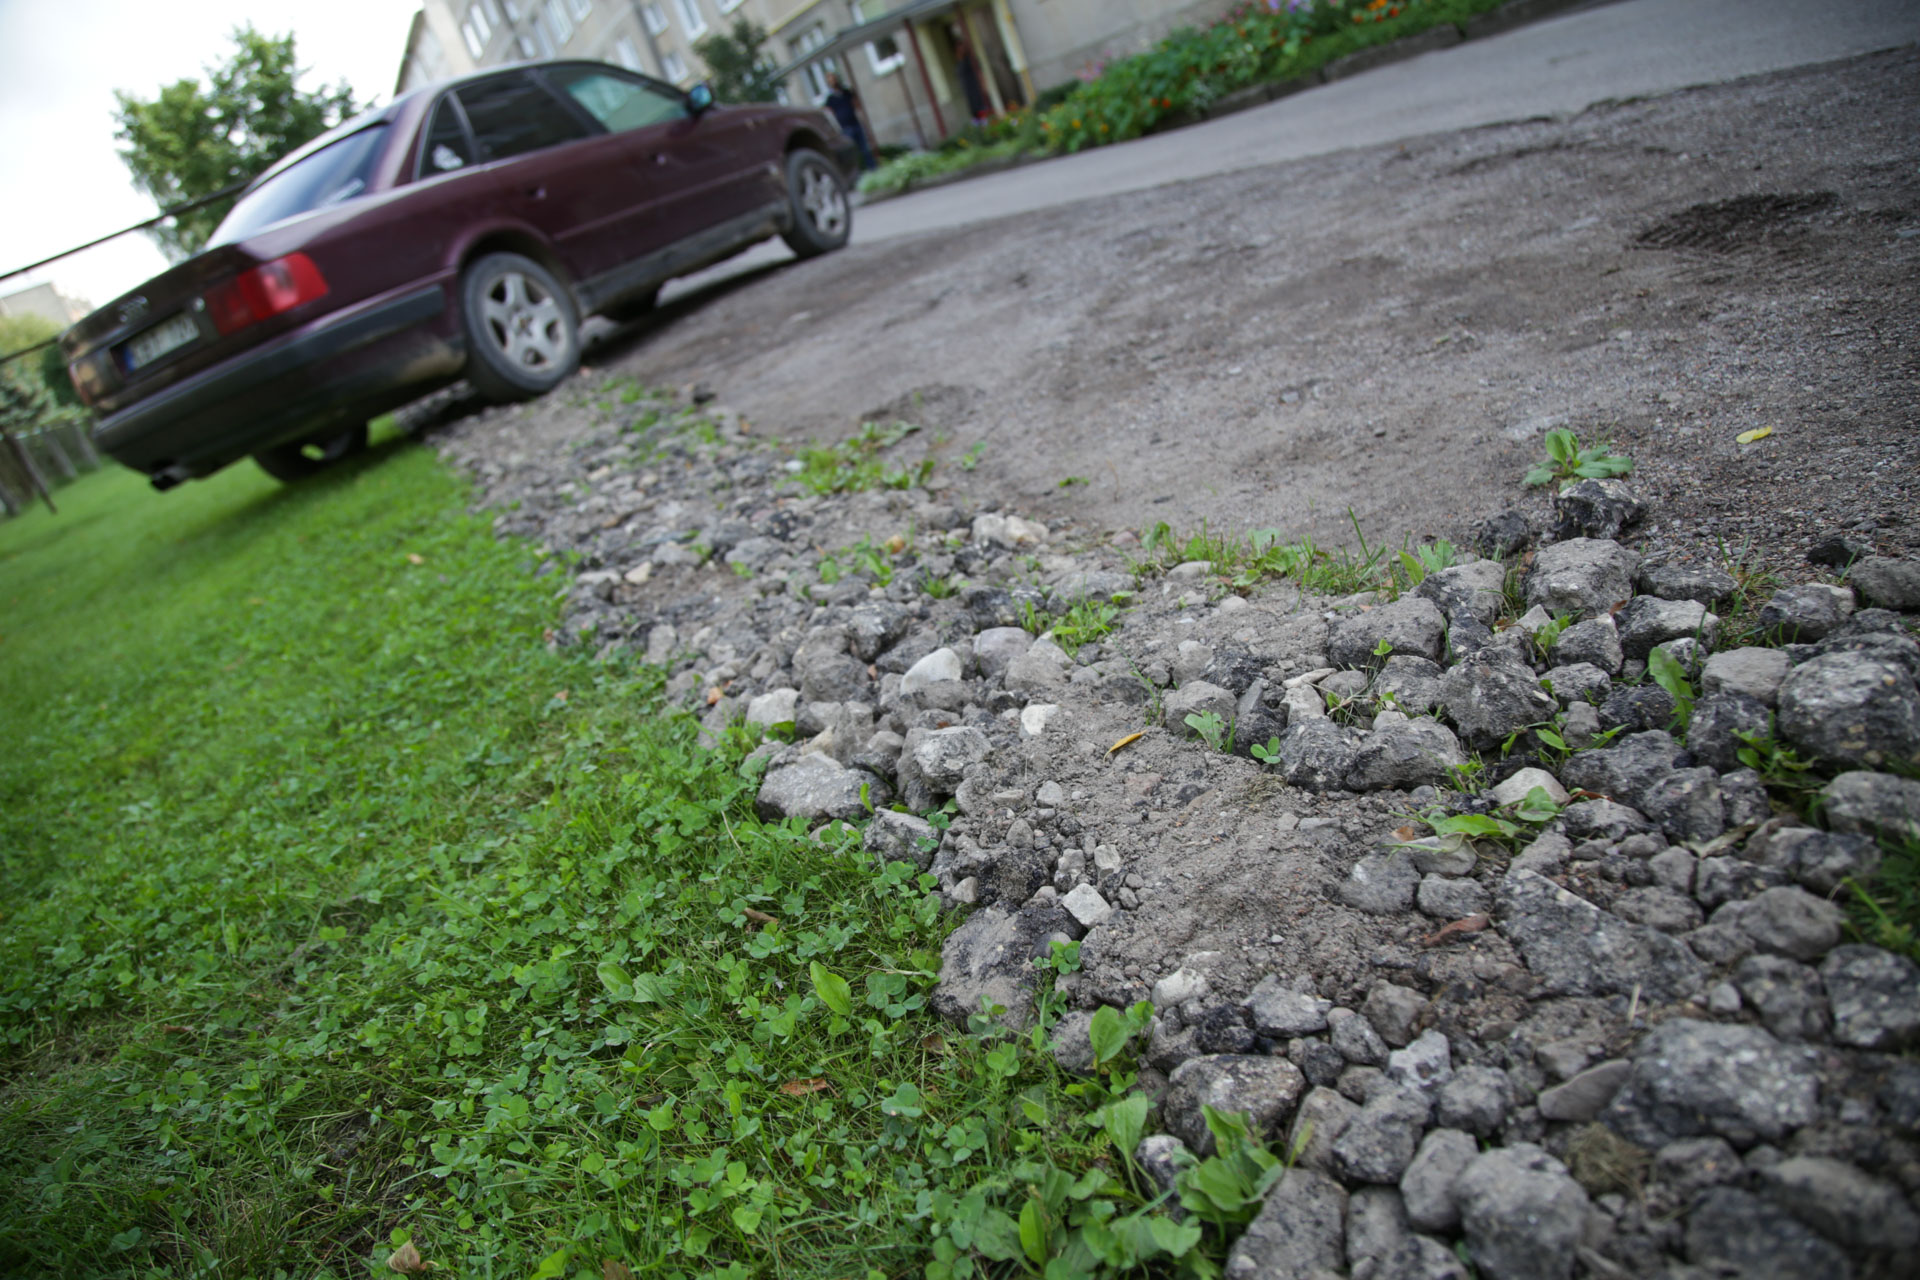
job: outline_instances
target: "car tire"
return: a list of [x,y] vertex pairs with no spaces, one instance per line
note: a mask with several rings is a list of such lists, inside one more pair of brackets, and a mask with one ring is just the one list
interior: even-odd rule
[[802,148],[789,153],[786,163],[788,193],[791,209],[792,225],[782,238],[797,257],[807,258],[835,250],[845,245],[850,235],[852,220],[852,208],[841,173],[833,163],[818,152]]
[[484,398],[497,403],[529,399],[551,390],[577,369],[580,355],[579,324],[570,293],[546,268],[525,256],[499,252],[478,258],[461,277],[462,318],[468,344],[467,379]]
[[318,437],[277,446],[254,454],[254,460],[269,476],[286,483],[294,483],[308,478],[366,449],[368,442],[368,426],[363,422],[335,435]]

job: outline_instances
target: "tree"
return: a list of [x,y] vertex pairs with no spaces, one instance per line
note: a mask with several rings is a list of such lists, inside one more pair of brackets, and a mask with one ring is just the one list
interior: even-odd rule
[[[50,413],[82,407],[68,377],[61,353],[57,344],[0,365],[0,375],[16,384],[37,404],[45,400],[44,412]],[[61,326],[41,316],[28,314],[0,317],[0,356],[26,349],[58,335]]]
[[[151,101],[116,90],[116,138],[127,145],[120,153],[137,186],[163,207],[205,196],[255,177],[283,155],[359,111],[346,83],[309,93],[298,89],[293,36],[268,37],[248,25],[233,32],[234,53],[224,65],[207,67],[207,84],[186,78],[166,87]],[[147,231],[172,261],[178,261],[200,250],[231,206],[230,198],[185,214]]]
[[693,49],[709,69],[709,79],[717,99],[724,102],[775,101],[778,82],[774,76],[778,64],[764,54],[769,32],[743,15],[735,19],[730,31],[706,36],[694,42]]

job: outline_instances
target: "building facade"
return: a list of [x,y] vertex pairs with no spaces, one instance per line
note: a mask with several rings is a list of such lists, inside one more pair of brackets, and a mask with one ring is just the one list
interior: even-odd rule
[[1030,105],[1040,92],[1149,46],[1176,26],[1213,21],[1233,7],[1234,0],[427,0],[410,32],[395,92],[485,67],[554,56],[588,57],[626,66],[688,88],[707,74],[693,44],[745,17],[769,32],[766,54],[787,70],[781,95],[791,103],[824,101],[830,75],[837,75],[859,95],[873,137],[880,143],[929,148],[969,123]]

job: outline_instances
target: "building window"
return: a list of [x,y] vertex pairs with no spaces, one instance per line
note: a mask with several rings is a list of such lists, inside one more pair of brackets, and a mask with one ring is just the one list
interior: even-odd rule
[[684,29],[690,38],[704,34],[707,28],[698,0],[675,0]]
[[483,6],[489,23],[497,26],[500,20],[500,9],[496,0],[483,0]]
[[572,36],[574,29],[572,22],[564,11],[559,0],[546,0],[544,12],[553,35],[556,46],[563,46]]
[[[901,42],[905,37],[897,30],[866,44],[873,71],[877,75],[887,74],[902,66],[905,60]],[[884,16],[894,6],[891,0],[852,0],[853,19],[856,24],[874,20]]]
[[682,82],[687,78],[688,72],[685,62],[676,51],[667,51],[662,58],[663,69],[667,78],[676,83]]
[[637,47],[631,38],[622,36],[615,43],[615,57],[620,64],[630,70],[638,72],[643,70]]
[[657,3],[644,3],[641,7],[642,16],[647,29],[651,34],[658,35],[664,33],[668,26],[668,20],[664,12]]
[[479,4],[473,4],[468,7],[465,20],[461,25],[461,31],[472,56],[477,60],[482,57],[492,30],[487,14]]
[[522,16],[519,6],[515,2],[515,0],[503,0],[505,12],[508,19],[517,22]]
[[[828,88],[826,77],[829,72],[839,72],[837,62],[830,58],[806,64],[801,70],[801,76],[810,99],[817,104],[827,96]],[[788,43],[789,61],[797,61],[810,51],[826,43],[829,37],[824,23],[816,23],[799,37]]]
[[724,14],[734,12],[745,0],[718,0],[718,5],[720,12]]
[[590,13],[592,8],[591,0],[568,0],[572,16],[577,20],[584,20]]
[[523,33],[517,36],[517,44],[520,54],[523,59],[531,60],[539,56],[539,49],[533,38]]

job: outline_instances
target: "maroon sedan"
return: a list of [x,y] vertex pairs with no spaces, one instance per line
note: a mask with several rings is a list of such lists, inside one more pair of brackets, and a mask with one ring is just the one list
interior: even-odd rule
[[251,455],[274,477],[295,480],[365,446],[367,420],[462,376],[487,398],[503,401],[542,394],[577,367],[581,316],[629,317],[650,307],[662,284],[778,234],[803,258],[843,246],[852,226],[846,190],[855,150],[823,113],[773,105],[717,106],[704,84],[689,92],[604,64],[566,60],[488,72],[418,91],[336,128],[278,162],[242,195],[205,250],[76,324],[60,339],[75,386],[100,417],[95,436],[103,451],[167,488]]

